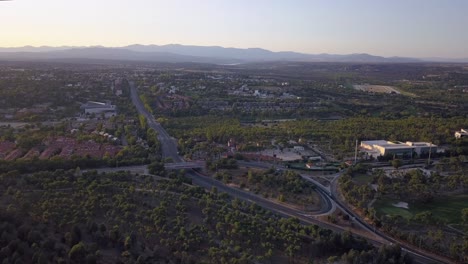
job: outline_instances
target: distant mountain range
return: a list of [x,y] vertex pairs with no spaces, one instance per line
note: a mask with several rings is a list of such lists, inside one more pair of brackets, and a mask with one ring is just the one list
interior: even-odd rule
[[352,54],[346,55],[324,54],[309,54],[293,52],[275,52],[258,48],[239,49],[241,48],[227,48],[216,46],[194,46],[173,44],[167,45],[137,45],[113,48],[99,46],[89,47],[72,47],[68,46],[56,47],[50,47],[46,46],[36,47],[28,46],[16,48],[0,48],[0,60],[28,61],[31,60],[58,60],[63,61],[81,59],[131,61],[166,62],[190,62],[201,63],[230,64],[256,62],[285,61],[318,62],[344,62],[367,63],[411,63],[435,61],[438,62],[468,62],[468,59],[446,59],[440,58],[420,59],[400,57],[384,57],[365,54]]

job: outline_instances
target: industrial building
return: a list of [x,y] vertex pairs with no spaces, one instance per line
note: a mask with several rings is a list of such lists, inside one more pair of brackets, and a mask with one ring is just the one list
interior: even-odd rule
[[107,115],[115,115],[116,113],[116,106],[111,104],[110,101],[104,102],[106,103],[91,101],[89,101],[85,104],[81,105],[81,109],[83,109],[86,115],[87,114],[99,114],[103,113]]
[[437,146],[431,143],[423,142],[412,142],[408,141],[404,143],[397,141],[396,142],[381,140],[374,140],[372,141],[362,141],[360,145],[361,149],[367,153],[375,158],[379,156],[384,156],[393,155],[401,157],[406,156],[411,157],[415,153],[419,156],[422,154],[427,154],[431,152],[437,152]]

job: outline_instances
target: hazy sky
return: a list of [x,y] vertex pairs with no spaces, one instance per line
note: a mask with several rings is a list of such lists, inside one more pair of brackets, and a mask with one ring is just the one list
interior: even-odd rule
[[276,51],[287,50],[311,53],[333,53],[337,54],[360,53],[368,53],[387,56],[438,57],[468,57],[468,0],[277,0],[58,0],[13,0],[0,3],[0,47],[51,45],[55,46],[66,45],[88,45],[122,46],[132,44],[170,44],[215,45],[240,48],[259,47]]

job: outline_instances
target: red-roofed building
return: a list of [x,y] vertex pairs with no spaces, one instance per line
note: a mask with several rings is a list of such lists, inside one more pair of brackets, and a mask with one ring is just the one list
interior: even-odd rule
[[24,153],[23,150],[19,149],[16,149],[14,150],[8,154],[5,158],[5,160],[10,161],[16,160],[17,159],[23,156]]
[[110,157],[114,157],[118,154],[121,149],[121,147],[112,145],[103,145],[101,149],[104,155],[108,154]]
[[87,156],[100,159],[107,153],[110,157],[115,157],[119,152],[122,148],[119,146],[108,144],[102,144],[91,141],[80,142],[73,138],[61,137],[55,138],[49,138],[43,141],[43,142],[47,147],[39,156],[40,159],[48,159],[56,155],[64,159],[70,159],[72,155],[83,157]]
[[68,159],[72,156],[74,150],[74,146],[72,145],[68,146],[64,146],[61,150],[61,151],[59,155],[61,158]]
[[100,149],[100,144],[97,143],[92,141],[87,141],[89,142],[84,142],[79,144],[76,146],[76,150],[74,154],[84,157],[88,155],[93,158],[102,158],[103,154],[103,153]]
[[8,154],[16,148],[16,144],[12,142],[8,141],[2,141],[4,142],[0,142],[0,159],[4,159]]
[[60,148],[56,146],[50,146],[43,151],[39,157],[39,159],[44,160],[48,159],[57,154],[60,153]]
[[40,153],[39,149],[35,148],[33,148],[29,150],[22,158],[23,159],[33,159],[35,157],[39,157]]

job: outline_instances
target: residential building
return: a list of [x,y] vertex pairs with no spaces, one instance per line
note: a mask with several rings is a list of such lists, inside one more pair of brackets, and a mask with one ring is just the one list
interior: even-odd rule
[[6,141],[2,141],[4,142],[0,142],[0,159],[1,159],[5,158],[8,154],[16,148],[16,144],[14,142]]
[[468,136],[468,129],[461,129],[460,131],[456,131],[455,133],[455,137],[457,138],[461,138],[466,137]]
[[19,149],[16,149],[14,150],[8,154],[5,158],[5,160],[10,161],[12,161],[22,157],[24,153],[23,150]]

